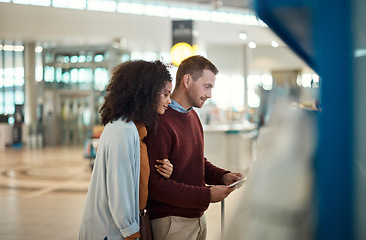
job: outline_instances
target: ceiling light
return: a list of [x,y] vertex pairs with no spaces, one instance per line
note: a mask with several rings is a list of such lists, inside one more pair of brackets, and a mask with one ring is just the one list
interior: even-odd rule
[[14,50],[14,46],[12,45],[4,45],[3,48],[4,51],[13,51]]
[[15,45],[13,49],[13,51],[19,52],[24,51],[24,46],[20,45]]
[[280,45],[275,41],[272,41],[271,44],[271,46],[276,48],[277,47]]
[[248,43],[249,48],[253,48],[252,49],[256,48],[256,43],[252,41]]
[[247,34],[243,32],[239,33],[239,39],[244,40],[248,39],[247,38]]
[[43,51],[43,47],[39,46],[38,46],[36,47],[35,48],[35,52],[40,53]]

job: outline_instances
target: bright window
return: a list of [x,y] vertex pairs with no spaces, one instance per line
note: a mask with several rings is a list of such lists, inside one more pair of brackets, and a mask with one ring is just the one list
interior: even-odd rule
[[104,68],[96,68],[94,73],[95,77],[95,87],[94,87],[96,90],[103,91],[105,88],[109,80],[108,75],[108,71]]
[[88,10],[103,11],[112,12],[116,11],[117,5],[116,1],[105,0],[103,1],[93,0],[89,0],[87,4],[88,4],[87,6]]
[[13,114],[15,110],[14,99],[14,92],[10,90],[9,91],[5,91],[4,100],[5,100],[4,113],[7,114]]
[[65,8],[81,9],[85,9],[86,5],[86,0],[53,0],[52,3],[54,7]]
[[15,104],[19,104],[20,105],[24,103],[25,102],[24,95],[24,91],[20,90],[16,90],[18,91],[15,91]]
[[45,77],[44,75],[45,81],[46,82],[53,82],[54,80],[54,68],[49,66],[45,66],[44,72],[45,70]]

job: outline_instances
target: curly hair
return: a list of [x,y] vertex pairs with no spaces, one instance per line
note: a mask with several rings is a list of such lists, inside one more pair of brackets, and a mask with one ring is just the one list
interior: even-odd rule
[[121,118],[127,122],[132,121],[136,123],[144,124],[148,128],[156,123],[158,118],[157,107],[159,100],[159,95],[167,82],[172,82],[171,76],[166,66],[161,61],[149,62],[141,60],[137,60],[135,61],[129,61],[116,66],[109,82],[106,88],[106,94],[104,98],[104,103],[100,110],[101,122],[102,126]]

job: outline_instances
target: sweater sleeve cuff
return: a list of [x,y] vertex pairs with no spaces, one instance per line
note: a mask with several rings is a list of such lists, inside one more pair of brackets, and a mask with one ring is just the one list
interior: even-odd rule
[[211,192],[209,187],[201,187],[201,199],[199,205],[200,206],[206,208],[208,208],[210,202],[211,196]]

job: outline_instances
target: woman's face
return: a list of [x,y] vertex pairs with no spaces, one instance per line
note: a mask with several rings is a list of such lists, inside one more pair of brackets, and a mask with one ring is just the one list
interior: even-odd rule
[[168,81],[162,90],[159,96],[159,99],[157,107],[157,111],[160,115],[164,114],[168,106],[171,102],[170,96],[171,96],[172,87],[172,83]]

